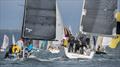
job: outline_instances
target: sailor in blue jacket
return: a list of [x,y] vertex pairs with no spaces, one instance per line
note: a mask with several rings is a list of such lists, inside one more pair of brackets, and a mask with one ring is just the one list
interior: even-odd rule
[[31,51],[33,48],[32,40],[31,39],[26,49],[24,50],[27,50],[28,52],[32,52]]

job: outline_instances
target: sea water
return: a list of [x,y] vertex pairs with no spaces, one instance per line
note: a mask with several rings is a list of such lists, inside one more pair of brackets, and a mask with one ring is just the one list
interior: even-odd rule
[[[29,59],[21,60],[6,60],[3,58],[5,53],[0,53],[0,67],[120,67],[120,45],[115,49],[106,48],[108,49],[105,51],[109,52],[106,54],[98,54],[100,55],[94,54],[96,55],[92,58],[94,59],[87,60],[89,59],[69,59],[66,57],[65,56],[64,51],[59,52],[61,53],[56,54],[52,54],[48,52],[43,50],[44,51],[42,51],[34,54],[38,57]],[[11,32],[7,31],[3,31],[1,32],[0,33],[0,46],[2,43],[4,33],[5,34],[7,34],[10,40],[12,39],[12,34],[14,34],[17,41],[21,35],[20,34],[20,30],[19,32],[13,31]],[[10,45],[11,43],[12,41],[10,41]]]

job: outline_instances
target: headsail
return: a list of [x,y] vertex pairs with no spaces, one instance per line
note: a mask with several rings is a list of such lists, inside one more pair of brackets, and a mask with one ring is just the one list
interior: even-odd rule
[[61,15],[58,4],[56,1],[56,38],[54,39],[58,40],[62,39],[64,35],[64,30],[63,21],[61,17]]
[[25,5],[24,19],[23,23],[22,36],[22,37],[26,38],[37,39],[46,40],[50,40],[55,38],[56,30],[56,0],[26,0]]
[[114,27],[116,27],[116,26],[115,22],[116,24],[114,17],[114,13],[117,8],[117,0],[84,0],[84,2],[81,21],[80,31],[87,33],[91,33],[97,35],[101,34],[106,35],[107,35],[111,36],[112,34],[112,30],[113,32]]
[[49,41],[48,44],[48,50],[52,53],[58,53],[59,51],[59,49],[58,49],[61,44],[61,40],[62,40],[64,36],[64,32],[63,21],[61,17],[61,14],[58,7],[58,3],[56,1],[56,36],[55,41]]
[[12,44],[16,45],[14,44],[16,44],[14,33],[12,36]]

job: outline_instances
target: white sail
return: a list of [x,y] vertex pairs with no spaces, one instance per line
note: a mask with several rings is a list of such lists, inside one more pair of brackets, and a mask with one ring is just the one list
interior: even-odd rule
[[3,43],[1,47],[1,51],[5,51],[5,50],[9,44],[9,39],[7,35],[4,35]]
[[[58,7],[58,3],[56,1],[56,38],[55,39],[56,41],[49,42],[49,45],[47,46],[52,46],[54,48],[52,52],[52,50],[49,51],[53,53],[58,53],[59,52],[58,47],[60,46],[61,42],[62,38],[63,40],[64,35],[64,31],[63,28],[64,30],[63,25],[63,20],[62,20],[60,12]],[[55,51],[55,49],[56,49],[56,50]]]
[[56,36],[55,40],[58,40],[60,43],[60,39],[61,41],[64,35],[64,32],[63,21],[61,17],[61,14],[59,8],[58,8],[59,6],[56,1]]
[[12,43],[13,45],[16,44],[15,37],[13,33],[12,38]]

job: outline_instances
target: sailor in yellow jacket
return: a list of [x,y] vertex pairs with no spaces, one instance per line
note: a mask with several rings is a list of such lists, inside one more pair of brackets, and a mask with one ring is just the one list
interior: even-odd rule
[[68,46],[68,39],[69,38],[65,37],[63,39],[63,46],[66,47]]
[[20,53],[21,49],[18,45],[14,44],[12,48],[12,54],[19,53]]

